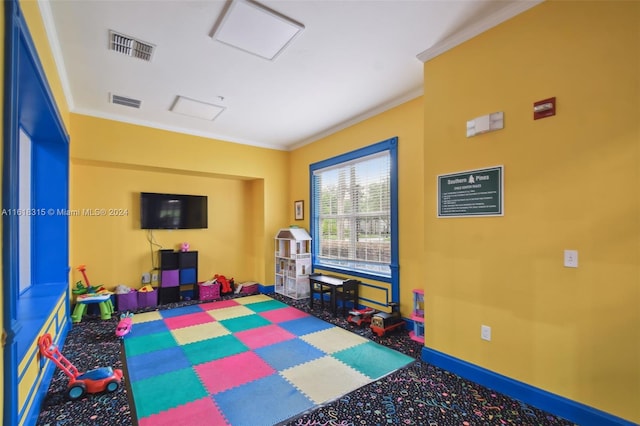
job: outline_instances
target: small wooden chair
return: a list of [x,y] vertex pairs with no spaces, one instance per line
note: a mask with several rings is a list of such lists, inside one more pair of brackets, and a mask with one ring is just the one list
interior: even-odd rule
[[342,310],[343,316],[346,316],[347,310],[347,302],[351,301],[353,305],[353,309],[358,309],[359,287],[360,281],[353,279],[351,279],[344,282],[342,286],[337,288],[335,293],[336,299],[335,304],[339,299],[342,303]]

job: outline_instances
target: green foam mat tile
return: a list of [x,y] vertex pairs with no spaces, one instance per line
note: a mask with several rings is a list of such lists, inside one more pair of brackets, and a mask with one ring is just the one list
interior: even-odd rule
[[223,326],[233,333],[251,329],[264,326],[271,324],[271,322],[261,316],[255,314],[222,320],[220,322]]
[[127,356],[133,356],[152,352],[173,347],[177,345],[177,343],[172,334],[168,331],[165,332],[157,333],[141,336],[129,336],[124,343]]
[[262,301],[245,305],[245,306],[249,308],[255,312],[263,312],[271,310],[285,308],[290,306],[282,302],[274,300],[268,301]]
[[231,355],[237,354],[249,350],[242,342],[232,335],[222,336],[193,343],[182,346],[185,354],[192,364],[196,365],[222,358]]
[[[386,347],[373,342],[368,342],[334,353],[334,357],[371,378],[377,379],[386,375],[416,360],[415,359]],[[375,363],[370,361],[375,359]]]
[[136,397],[136,407],[137,415],[141,418],[146,417],[207,396],[209,395],[192,368],[186,368],[161,375],[155,376],[132,383],[132,390]]

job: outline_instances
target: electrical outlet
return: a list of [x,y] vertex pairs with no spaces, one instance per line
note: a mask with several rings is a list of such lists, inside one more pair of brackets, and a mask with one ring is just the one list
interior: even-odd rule
[[578,266],[578,251],[576,250],[564,250],[564,266],[566,267],[577,268]]
[[143,273],[142,276],[141,280],[142,284],[149,284],[151,281],[151,277],[149,273]]
[[158,282],[158,273],[155,272],[151,274],[151,281],[154,282]]
[[481,325],[481,339],[488,341],[491,341],[491,326]]

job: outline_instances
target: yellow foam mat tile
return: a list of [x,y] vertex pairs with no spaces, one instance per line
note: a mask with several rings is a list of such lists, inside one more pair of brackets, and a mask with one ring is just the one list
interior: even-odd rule
[[244,305],[249,304],[266,301],[269,301],[274,300],[268,296],[261,294],[257,294],[259,295],[255,295],[244,297],[242,297],[234,299],[237,303]]
[[336,397],[336,395],[343,395],[365,385],[371,381],[368,377],[329,356],[326,356],[285,370],[280,373],[280,374],[309,398],[316,404],[320,404]]
[[172,330],[171,332],[179,345],[184,345],[224,335],[231,334],[221,323],[214,322],[187,327]]
[[153,311],[151,312],[147,312],[133,315],[132,321],[134,324],[138,323],[142,323],[152,321],[159,320],[163,319],[159,311]]
[[305,335],[300,337],[300,339],[330,354],[368,342],[370,340],[338,327],[333,327],[328,329]]

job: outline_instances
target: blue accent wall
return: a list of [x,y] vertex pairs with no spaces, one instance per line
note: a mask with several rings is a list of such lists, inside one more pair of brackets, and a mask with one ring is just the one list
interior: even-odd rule
[[[51,333],[56,343],[62,344],[70,326],[68,245],[69,231],[67,211],[69,203],[69,138],[51,92],[18,1],[4,1],[5,14],[4,111],[3,121],[2,206],[9,213],[3,215],[2,258],[3,323],[8,336],[4,352],[4,402],[3,425],[35,424],[39,408],[55,368],[50,362],[42,362],[36,343],[39,336],[45,333]],[[24,130],[31,140],[30,183],[30,210],[30,283],[21,281],[19,265],[20,239],[18,213],[19,204],[20,174],[19,149],[19,129]],[[27,290],[20,292],[20,282]],[[20,388],[26,393],[19,396]]]

